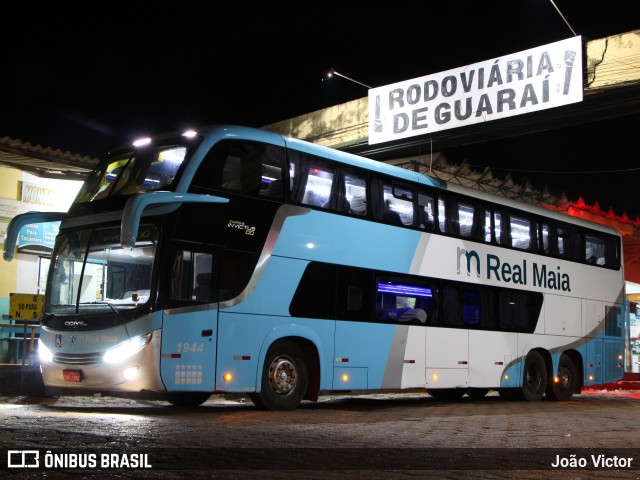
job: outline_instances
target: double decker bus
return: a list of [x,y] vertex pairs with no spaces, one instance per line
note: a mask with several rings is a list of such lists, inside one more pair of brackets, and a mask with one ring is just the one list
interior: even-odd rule
[[440,398],[479,397],[494,389],[504,398],[567,400],[583,387],[619,380],[623,375],[625,299],[621,239],[614,229],[537,207],[437,180],[427,175],[265,131],[237,126],[211,126],[195,131],[146,139],[113,151],[85,181],[68,213],[34,212],[16,216],[8,227],[4,257],[12,259],[18,230],[27,223],[61,221],[48,276],[38,349],[45,386],[89,392],[159,394],[176,406],[198,406],[215,393],[246,393],[260,409],[289,410],[326,392],[423,391]]

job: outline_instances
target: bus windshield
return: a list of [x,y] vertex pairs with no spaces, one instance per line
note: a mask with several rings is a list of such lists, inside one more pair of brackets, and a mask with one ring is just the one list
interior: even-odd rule
[[151,282],[151,275],[156,245],[157,231],[152,227],[145,227],[140,230],[136,247],[132,249],[124,249],[118,244],[120,229],[81,230],[58,236],[57,247],[52,260],[53,269],[49,274],[46,292],[46,313],[62,315],[95,313],[109,311],[116,309],[131,309],[149,301]]
[[169,146],[141,149],[116,156],[99,166],[89,177],[80,190],[76,199],[75,203],[85,203],[112,197],[128,195],[136,193],[165,188],[173,182],[179,168],[186,159],[187,147],[174,144]]

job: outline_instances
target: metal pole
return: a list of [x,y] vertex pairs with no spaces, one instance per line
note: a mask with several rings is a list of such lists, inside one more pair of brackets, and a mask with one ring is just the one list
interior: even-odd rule
[[550,1],[561,17],[573,34],[575,36],[577,36],[576,32],[574,30],[564,16],[555,3],[554,0],[550,0]]
[[333,69],[331,73],[337,75],[350,81],[358,84],[368,89],[371,89],[372,87],[356,80],[340,73],[334,70]]

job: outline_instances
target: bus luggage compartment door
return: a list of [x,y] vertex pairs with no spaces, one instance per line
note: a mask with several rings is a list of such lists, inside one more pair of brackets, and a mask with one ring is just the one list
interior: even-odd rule
[[163,315],[163,324],[162,347],[160,369],[163,382],[167,391],[185,391],[214,392],[215,373],[216,340],[218,309],[196,309],[192,308],[176,309],[169,312],[165,311]]

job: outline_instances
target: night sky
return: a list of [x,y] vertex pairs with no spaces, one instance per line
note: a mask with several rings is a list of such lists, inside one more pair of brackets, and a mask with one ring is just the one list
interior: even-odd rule
[[[220,2],[156,2],[138,6],[135,2],[109,2],[102,5],[72,2],[3,7],[3,17],[15,27],[0,30],[3,63],[0,77],[3,99],[0,109],[0,137],[6,136],[84,155],[98,156],[139,136],[216,123],[231,123],[258,127],[367,96],[367,89],[338,77],[323,82],[324,72],[331,68],[374,87],[444,71],[572,37],[573,33],[549,0],[420,2],[368,2],[353,6],[344,3],[263,2],[255,8],[241,1],[223,8]],[[589,204],[598,201],[603,209],[613,207],[619,216],[624,211],[633,217],[640,212],[636,193],[640,179],[637,139],[640,114],[452,149],[444,152],[450,163],[465,160],[479,169],[489,165],[500,175],[510,171],[515,180],[525,177],[541,189],[546,184],[555,195],[565,191],[571,201],[582,195]],[[639,29],[633,1],[613,0],[598,3],[558,0],[554,1],[576,33],[589,40]]]

